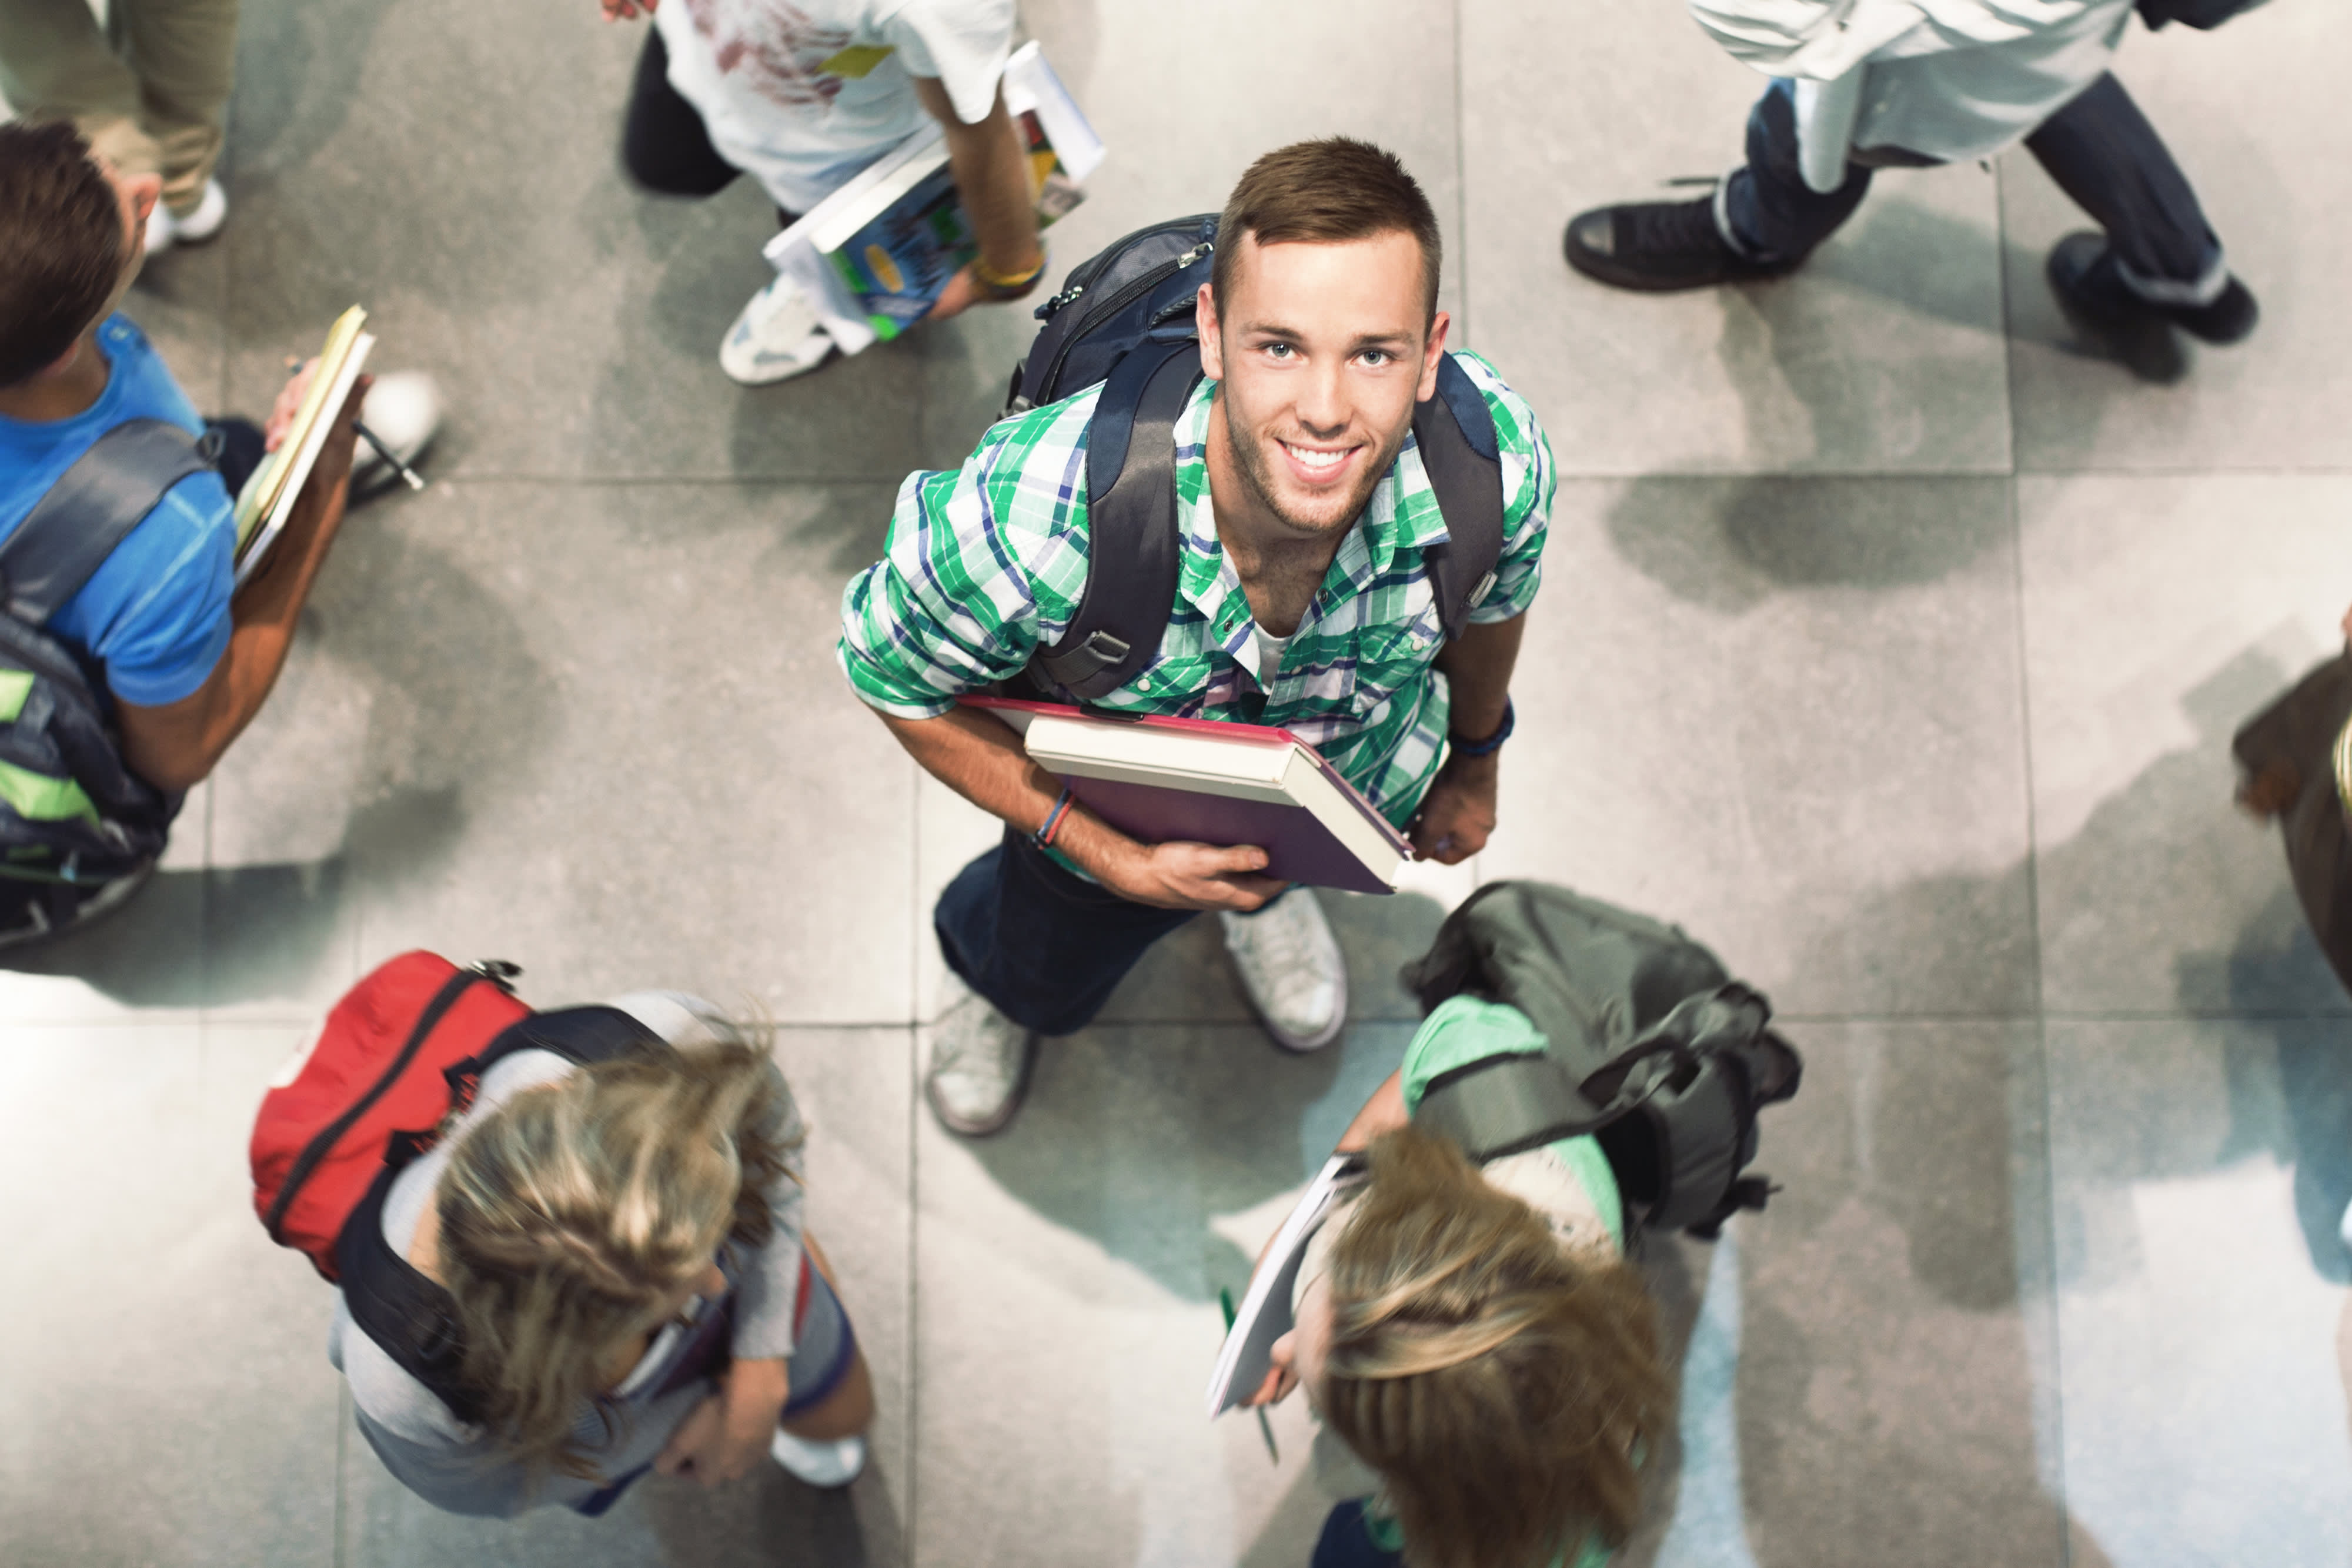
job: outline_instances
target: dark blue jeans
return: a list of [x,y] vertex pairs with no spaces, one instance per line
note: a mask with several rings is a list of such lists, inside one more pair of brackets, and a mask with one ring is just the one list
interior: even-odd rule
[[[2135,278],[2189,286],[2205,278],[2220,260],[2221,249],[2185,175],[2119,81],[2107,73],[2026,138],[2024,143],[2061,188],[2105,231],[2117,257]],[[1777,79],[1751,111],[1747,131],[1747,165],[1729,177],[1721,209],[1733,245],[1757,261],[1799,261],[1849,218],[1868,191],[1874,165],[1920,165],[1934,162],[1896,149],[1860,150],[1839,190],[1824,194],[1807,186],[1801,173],[1792,84]]]
[[1363,1522],[1364,1500],[1354,1500],[1338,1504],[1328,1517],[1311,1559],[1310,1568],[1399,1568],[1402,1554],[1384,1551],[1372,1542]]
[[935,926],[946,961],[963,980],[1012,1020],[1041,1034],[1074,1033],[1094,1019],[1121,978],[1154,942],[1193,918],[1196,911],[1161,909],[1130,902],[1060,867],[1022,834],[1008,829],[1000,845],[966,866],[944,892],[935,910]]

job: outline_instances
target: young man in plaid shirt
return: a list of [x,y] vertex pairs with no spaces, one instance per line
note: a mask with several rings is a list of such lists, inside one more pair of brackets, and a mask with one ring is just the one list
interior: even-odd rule
[[[1391,154],[1336,138],[1277,150],[1246,172],[1223,212],[1213,274],[1196,307],[1205,375],[1175,426],[1175,481],[1182,549],[1178,594],[1157,657],[1097,707],[1286,727],[1315,746],[1431,859],[1454,863],[1480,851],[1495,826],[1498,752],[1525,612],[1534,596],[1554,483],[1550,453],[1530,409],[1480,359],[1456,356],[1487,401],[1501,451],[1504,542],[1494,577],[1457,641],[1445,643],[1422,553],[1449,537],[1410,429],[1415,403],[1433,392],[1449,319],[1436,309],[1440,235],[1427,198]],[[1089,570],[1084,444],[1099,387],[997,423],[960,471],[914,474],[902,487],[885,557],[847,587],[839,657],[855,688],[925,768],[1009,825],[1001,845],[966,867],[942,896],[934,918],[948,965],[971,988],[936,1028],[925,1091],[944,1125],[970,1136],[998,1131],[1019,1105],[1040,1036],[1081,1029],[1149,945],[1202,911],[1215,910],[1252,1002],[1278,1045],[1303,1052],[1329,1043],[1346,1021],[1346,979],[1338,947],[1312,894],[1266,877],[1258,847],[1138,842],[1073,806],[1045,850],[1032,840],[1056,807],[1060,782],[1030,761],[1012,729],[952,700],[1017,674],[1070,624]]]

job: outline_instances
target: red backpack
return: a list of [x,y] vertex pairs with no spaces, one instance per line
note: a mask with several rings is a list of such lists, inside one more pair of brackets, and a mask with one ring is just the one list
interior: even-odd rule
[[382,1170],[396,1134],[429,1137],[468,1093],[450,1071],[467,1067],[503,1030],[532,1012],[509,988],[517,967],[490,959],[462,969],[435,954],[418,951],[394,957],[360,981],[332,1009],[316,1043],[276,1082],[262,1102],[249,1146],[256,1210],[274,1241],[305,1252],[323,1279],[337,1281],[336,1239]]

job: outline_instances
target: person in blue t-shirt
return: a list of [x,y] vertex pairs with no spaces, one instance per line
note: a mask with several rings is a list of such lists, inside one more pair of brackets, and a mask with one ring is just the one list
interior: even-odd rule
[[[242,591],[232,593],[235,528],[230,486],[220,472],[201,472],[176,484],[47,624],[54,635],[86,654],[113,697],[122,757],[132,771],[169,795],[203,780],[264,703],[288,653],[297,617],[341,523],[347,499],[364,378],[343,410],[272,554]],[[100,163],[70,125],[0,124],[0,539],[14,532],[57,480],[107,431],[131,419],[161,418],[199,435],[206,427],[143,333],[117,308],[144,259],[141,236],[162,188],[155,174],[129,175]],[[309,379],[307,368],[282,393],[266,433],[243,425],[245,451],[232,432],[224,465],[235,481],[282,436]],[[0,891],[0,943],[20,932],[29,915]],[[95,913],[95,897],[72,916]]]

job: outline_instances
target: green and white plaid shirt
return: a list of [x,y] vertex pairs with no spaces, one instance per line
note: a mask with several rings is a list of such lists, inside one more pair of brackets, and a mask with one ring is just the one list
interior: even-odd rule
[[[1447,729],[1446,687],[1432,667],[1444,638],[1422,552],[1449,537],[1416,445],[1410,438],[1345,538],[1269,685],[1261,680],[1252,612],[1216,532],[1204,455],[1215,383],[1203,381],[1175,425],[1175,477],[1182,545],[1178,598],[1156,658],[1130,682],[1094,704],[1107,709],[1285,727],[1316,747],[1399,827],[1410,820],[1437,770]],[[1085,465],[1087,432],[1100,387],[996,423],[961,470],[912,473],[900,488],[884,559],[851,581],[845,593],[839,661],[861,699],[887,715],[922,719],[948,712],[955,697],[1018,674],[1039,647],[1060,640],[1081,599],[1089,567]],[[1481,624],[1519,616],[1534,599],[1554,487],[1553,458],[1530,407],[1479,357],[1454,355],[1484,394],[1497,430],[1505,501],[1505,540],[1493,583],[1469,617]]]

